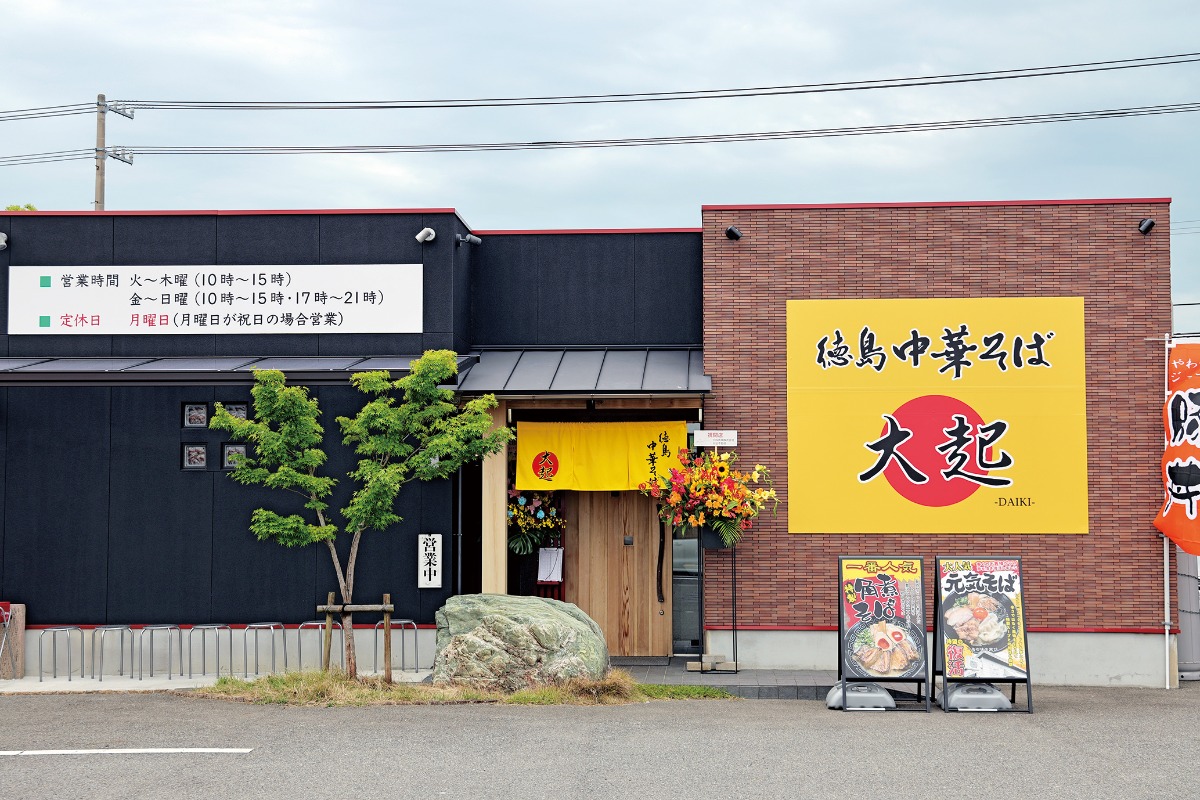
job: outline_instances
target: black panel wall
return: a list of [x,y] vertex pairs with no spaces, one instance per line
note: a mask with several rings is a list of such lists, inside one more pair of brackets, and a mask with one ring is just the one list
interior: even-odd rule
[[4,587],[7,600],[27,603],[28,624],[42,624],[55,622],[96,623],[106,621],[109,542],[109,478],[121,479],[110,473],[110,389],[68,389],[16,388],[8,390],[4,525]]
[[[451,218],[441,215],[352,214],[320,216],[320,264],[424,263],[423,304],[426,331],[432,330],[431,324],[449,325],[449,320],[442,320],[438,289],[448,275],[449,253],[452,249],[452,235],[440,236],[423,245],[415,240],[416,233],[427,226],[441,229],[447,235]],[[320,355],[354,355],[419,354],[426,347],[420,334],[347,334],[338,336],[322,335],[319,342]]]
[[[6,578],[5,561],[6,534],[7,526],[0,525],[0,598],[7,598],[8,584]],[[0,509],[5,507],[7,459],[0,459]],[[8,390],[3,388],[0,392],[0,419],[8,420]],[[0,454],[7,451],[7,425],[0,425]]]
[[[0,391],[0,512],[0,596],[28,604],[30,624],[304,622],[337,583],[324,546],[293,549],[255,540],[248,530],[251,511],[261,506],[287,513],[301,510],[301,497],[235,484],[220,467],[223,433],[182,425],[184,403],[249,402],[249,387],[113,387],[102,388],[12,388]],[[10,234],[10,248],[0,252],[0,265],[159,265],[278,264],[317,269],[342,263],[423,263],[424,326],[422,334],[296,334],[261,336],[7,336],[0,354],[41,356],[174,355],[400,355],[444,346],[462,352],[477,345],[694,345],[701,341],[701,234],[489,234],[480,245],[457,244],[456,235],[470,232],[453,213],[347,214],[188,214],[176,215],[0,215],[0,230]],[[387,531],[365,533],[357,567],[355,599],[366,603],[390,592],[399,616],[427,623],[454,589],[456,492],[452,481],[406,486],[397,509],[405,521]],[[356,458],[342,447],[336,416],[355,413],[363,398],[348,386],[314,389],[322,404],[330,459],[326,471],[342,481],[329,504],[335,520],[354,489],[346,476]],[[418,591],[416,536],[423,531],[443,534],[443,589]],[[181,449],[186,442],[205,445],[209,463],[204,470],[183,471]],[[424,226],[437,230],[436,240],[422,245],[413,237]],[[479,580],[476,555],[466,569],[470,581]],[[0,299],[7,296],[7,270],[0,270]],[[478,470],[469,471],[470,492],[478,493]],[[478,524],[467,532],[478,549]]]
[[[305,513],[302,498],[286,492],[236,484],[220,466],[224,432],[183,426],[183,404],[204,404],[211,415],[214,402],[250,402],[249,387],[128,387],[93,389],[7,389],[1,409],[10,431],[5,445],[3,562],[0,566],[0,595],[27,604],[30,624],[180,623],[277,621],[292,624],[316,617],[315,608],[338,583],[325,545],[293,548],[256,540],[249,531],[251,512],[261,506],[282,513]],[[444,481],[426,485],[416,481],[403,489],[397,511],[405,520],[385,532],[366,532],[360,545],[355,592],[358,602],[376,602],[384,592],[391,594],[399,616],[427,624],[452,590],[452,571],[445,569],[442,590],[416,590],[418,532],[442,532],[445,559],[452,558],[452,483]],[[364,397],[349,387],[321,387],[313,392],[321,404],[329,460],[323,473],[340,479],[330,502],[331,518],[336,522],[354,487],[346,475],[357,460],[342,444],[336,416],[354,414]],[[183,444],[207,445],[208,468],[192,471],[181,469]],[[344,559],[350,543],[344,535],[338,543]]]
[[112,389],[111,446],[108,487],[109,533],[107,583],[107,615],[111,622],[176,623],[181,620],[209,622],[211,610],[213,531],[212,506],[214,472],[182,471],[180,446],[168,447],[169,441],[203,441],[211,436],[207,429],[181,429],[183,403],[210,403],[215,397],[211,389],[130,387]]
[[693,345],[702,342],[701,233],[556,234],[512,234],[488,236],[478,255],[471,286],[471,337],[474,346],[531,345],[555,346],[592,345]]

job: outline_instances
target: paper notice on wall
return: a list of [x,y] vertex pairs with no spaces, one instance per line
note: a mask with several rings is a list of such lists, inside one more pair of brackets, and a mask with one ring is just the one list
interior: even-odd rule
[[539,548],[538,583],[562,583],[563,548]]

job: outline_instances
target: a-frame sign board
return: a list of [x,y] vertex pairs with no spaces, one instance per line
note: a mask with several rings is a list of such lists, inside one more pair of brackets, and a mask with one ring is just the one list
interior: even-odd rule
[[1026,685],[1025,709],[1015,707],[1003,710],[1033,712],[1033,706],[1020,557],[989,558],[967,557],[952,558],[938,556],[936,560],[934,602],[934,646],[937,652],[935,672],[942,675],[942,706],[948,712],[947,691],[954,684],[1011,684],[1010,700],[1015,702],[1017,684]]
[[839,601],[838,668],[843,710],[851,710],[847,692],[847,682],[882,682],[892,684],[916,683],[917,707],[897,707],[898,710],[930,710],[930,675],[926,638],[925,593],[923,579],[923,559],[919,557],[889,557],[843,556],[839,558]]

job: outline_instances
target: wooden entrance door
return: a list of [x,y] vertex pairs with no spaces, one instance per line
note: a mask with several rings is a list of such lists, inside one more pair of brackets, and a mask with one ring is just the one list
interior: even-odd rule
[[[605,634],[611,656],[670,656],[672,651],[671,554],[669,549],[664,554],[661,581],[663,601],[659,602],[659,521],[652,499],[631,491],[619,492],[567,492],[565,506],[567,525],[564,540],[564,599],[577,605],[597,622]],[[670,548],[672,542],[667,538],[664,546]],[[626,537],[631,537],[632,544],[626,544]]]

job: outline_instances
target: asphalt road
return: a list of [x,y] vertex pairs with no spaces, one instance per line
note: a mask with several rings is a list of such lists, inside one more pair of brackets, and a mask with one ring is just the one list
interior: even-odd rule
[[925,797],[1067,798],[1191,798],[1200,786],[1200,751],[1195,730],[1200,713],[1200,685],[1176,690],[1035,688],[1035,714],[836,713],[813,701],[705,701],[661,702],[613,707],[405,706],[362,708],[301,708],[253,706],[167,694],[110,694],[0,697],[0,751],[115,748],[253,748],[249,754],[0,755],[0,798],[390,798],[572,799],[577,798],[902,798]]

